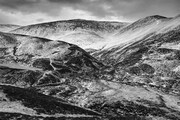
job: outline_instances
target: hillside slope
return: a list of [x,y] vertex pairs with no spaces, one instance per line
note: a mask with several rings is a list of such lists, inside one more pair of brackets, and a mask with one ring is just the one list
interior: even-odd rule
[[[80,47],[85,47],[88,45],[85,45],[80,42],[86,43],[87,40],[89,43],[90,44],[96,43],[108,36],[115,33],[118,30],[124,26],[128,24],[127,23],[113,22],[98,21],[94,21],[78,19],[73,19],[75,20],[58,21],[46,23],[37,24],[33,25],[24,26],[17,29],[11,31],[12,33],[28,35],[40,37],[42,37],[55,40],[61,39],[64,41],[72,43],[78,45],[80,45]],[[81,41],[79,41],[79,38],[84,38],[86,39],[81,39]],[[72,32],[72,36],[71,34]]]
[[1,85],[0,86],[0,119],[49,119],[93,119],[91,118],[96,119],[100,115],[96,112],[94,112],[90,110],[81,108],[76,106],[74,106],[68,103],[63,100],[47,96],[36,92],[32,90],[24,89],[11,86]]
[[9,32],[18,28],[22,27],[23,26],[9,24],[0,24],[0,32]]
[[[75,80],[76,76],[78,78],[85,76],[87,73],[89,77],[95,77],[94,73],[98,72],[104,65],[91,56],[86,52],[82,49],[75,45],[60,41],[54,41],[47,39],[35,37],[5,33],[0,32],[0,106],[4,109],[0,109],[0,119],[33,119],[37,120],[42,119],[66,119],[70,120],[81,119],[99,119],[100,114],[96,112],[67,103],[68,100],[56,99],[52,96],[46,96],[39,93],[33,88],[39,86],[55,86],[63,83],[68,85],[68,83],[75,84],[79,82]],[[27,91],[27,88],[32,89]],[[66,87],[64,91],[68,90]],[[84,80],[80,81],[83,82]]]
[[[149,16],[141,19],[127,26],[123,27],[120,31],[115,34],[114,35],[113,37],[109,38],[110,40],[103,43],[104,45],[103,49],[105,50],[103,51],[109,51],[110,53],[112,48],[113,52],[117,52],[118,50],[118,48],[127,47],[129,44],[134,43],[137,41],[145,40],[154,36],[157,35],[165,34],[172,31],[178,31],[180,24],[180,17],[177,16],[173,18],[167,18],[162,16],[158,16],[157,15],[153,16]],[[115,54],[117,53],[113,53],[111,54]]]
[[[159,62],[158,57],[149,58],[150,62],[141,61],[141,55],[151,55],[150,52],[145,54],[146,50],[143,46],[146,44],[150,46],[155,46],[158,40],[165,44],[174,39],[175,43],[177,44],[178,37],[173,35],[179,35],[178,29],[174,29],[173,34],[166,35],[167,41],[163,39],[160,41],[160,36],[153,39],[152,38],[144,42],[144,39],[134,43],[135,44],[127,44],[128,47],[124,48],[125,52],[121,51],[121,47],[117,47],[114,51],[109,51],[107,55],[111,56],[103,61],[106,62],[113,56],[119,58],[113,60],[117,61],[114,64],[110,62],[107,64],[112,66],[106,66],[91,56],[82,49],[77,46],[60,41],[53,41],[48,39],[5,33],[1,33],[1,54],[0,81],[2,85],[12,85],[21,88],[22,92],[25,89],[29,89],[33,91],[37,94],[41,93],[49,97],[54,97],[82,107],[91,109],[102,114],[101,119],[126,119],[130,120],[139,119],[155,119],[174,120],[180,118],[180,114],[178,84],[178,78],[175,77],[175,73],[168,72],[169,68],[165,69],[167,67],[161,68],[162,64],[166,65],[167,64],[164,59],[168,59],[167,62],[171,62],[174,64],[178,65],[178,58],[170,54],[162,53],[162,62]],[[2,116],[10,116],[17,117],[24,113],[13,114],[5,112]],[[155,63],[153,60],[156,59],[160,67],[155,68],[155,67],[149,63]],[[120,50],[122,54],[116,53],[116,50]],[[158,73],[159,70],[165,70],[162,72]],[[30,116],[24,115],[25,118]],[[38,119],[39,116],[34,118]]]
[[[113,43],[109,42],[107,46],[100,50],[90,53],[99,60],[112,65],[113,72],[109,75],[110,81],[114,81],[118,83],[127,85],[134,86],[133,89],[138,88],[138,89],[142,87],[152,93],[146,93],[152,97],[153,91],[157,91],[155,92],[161,96],[155,98],[161,98],[168,103],[165,104],[168,106],[170,101],[177,107],[178,107],[180,91],[179,86],[179,71],[180,59],[179,55],[180,51],[179,47],[180,43],[180,18],[179,16],[172,18],[166,18],[158,16],[152,16],[140,20],[124,28],[123,27],[117,35],[116,33],[114,38],[117,38],[117,41]],[[166,118],[156,117],[153,115],[152,119],[178,119],[180,118]],[[133,98],[130,94],[134,95],[137,94],[132,92],[126,96],[131,96],[131,100]],[[116,100],[115,96],[119,93],[115,93],[111,97]],[[125,105],[120,104],[121,107]],[[128,89],[124,90],[128,92]],[[139,95],[143,95],[140,92]],[[113,107],[110,104],[109,107]],[[159,116],[162,113],[158,113]],[[175,113],[175,116],[179,114]],[[145,21],[146,25],[145,23],[141,21]],[[146,108],[142,108],[143,110]]]
[[126,44],[130,42],[137,41],[146,37],[150,37],[154,34],[165,33],[174,29],[180,25],[180,17],[168,18],[161,16],[155,15],[153,16],[149,16],[141,19],[121,28],[121,29],[112,36],[108,37],[104,42],[98,43],[94,46],[90,46],[88,47],[95,48],[102,48],[107,49],[111,47],[118,46],[123,45],[121,44]]
[[[151,16],[139,20],[129,25],[122,28],[116,32],[113,37],[102,44],[103,48],[98,50],[88,49],[89,53],[86,52],[78,46],[60,41],[53,41],[48,39],[16,34],[1,33],[0,42],[1,51],[0,62],[0,84],[4,86],[9,85],[19,87],[15,91],[20,89],[26,91],[27,89],[34,93],[47,96],[53,99],[59,99],[83,108],[87,110],[87,108],[93,110],[93,112],[102,114],[98,119],[117,120],[123,119],[128,120],[180,120],[180,96],[179,81],[180,75],[179,70],[180,62],[180,51],[179,47],[180,43],[180,17],[168,18],[160,16]],[[15,114],[1,113],[0,114],[12,116],[20,116],[22,113]],[[68,35],[73,37],[80,33],[73,32]],[[74,107],[72,107],[72,111],[68,112],[73,113]],[[97,118],[93,114],[93,119]],[[97,36],[97,34],[90,33],[93,35]],[[83,31],[85,35],[88,32]],[[78,112],[81,109],[77,108]],[[89,31],[87,37],[89,37]]]

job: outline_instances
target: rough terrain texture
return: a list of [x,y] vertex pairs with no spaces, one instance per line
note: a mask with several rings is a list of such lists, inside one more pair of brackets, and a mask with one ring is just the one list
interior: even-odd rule
[[[64,42],[59,40],[55,41],[48,39],[17,34],[4,33],[0,33],[0,85],[0,105],[4,108],[0,113],[2,119],[51,119],[82,119],[122,120],[180,120],[180,91],[179,87],[180,71],[180,17],[168,18],[160,16],[151,16],[139,20],[131,24],[120,29],[113,37],[107,46],[99,50],[89,49],[86,51],[75,45]],[[126,38],[128,40],[123,43],[120,41]],[[20,109],[16,109],[18,105]],[[135,37],[132,33],[136,34]]]

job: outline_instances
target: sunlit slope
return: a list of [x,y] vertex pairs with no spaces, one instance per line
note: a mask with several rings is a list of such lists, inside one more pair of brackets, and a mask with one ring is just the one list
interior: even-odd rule
[[9,32],[16,29],[22,27],[18,25],[6,24],[0,24],[0,31],[3,32]]
[[[37,24],[33,25],[24,26],[10,32],[14,33],[28,35],[46,38],[56,40],[61,38],[61,40],[72,43],[78,45],[83,48],[94,43],[99,43],[97,42],[101,41],[105,39],[103,38],[113,34],[117,31],[123,27],[127,25],[127,23],[115,22],[97,21],[85,20],[79,19],[75,19],[73,20],[57,21],[53,22]],[[88,45],[86,43],[87,41]]]

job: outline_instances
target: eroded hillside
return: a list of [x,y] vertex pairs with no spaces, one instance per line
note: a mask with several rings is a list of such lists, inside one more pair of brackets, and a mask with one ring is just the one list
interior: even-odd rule
[[[178,16],[173,18],[168,18],[160,16],[151,16],[139,20],[127,26],[122,27],[109,41],[104,42],[102,49],[96,50],[93,47],[87,50],[89,53],[77,46],[59,40],[55,41],[44,38],[35,37],[17,34],[4,33],[0,33],[1,46],[0,67],[0,94],[6,111],[0,113],[1,118],[13,118],[15,119],[19,117],[27,119],[56,119],[60,118],[63,119],[98,119],[117,120],[121,119],[130,120],[176,120],[180,119],[180,110],[179,70],[180,60],[179,56],[180,24],[180,20]],[[14,112],[17,105],[21,106],[19,111]],[[92,37],[88,35],[83,37],[88,40]],[[65,108],[60,107],[65,104]],[[52,106],[46,105],[47,104],[52,104]],[[70,36],[74,36],[72,33]],[[66,107],[68,105],[68,111]]]

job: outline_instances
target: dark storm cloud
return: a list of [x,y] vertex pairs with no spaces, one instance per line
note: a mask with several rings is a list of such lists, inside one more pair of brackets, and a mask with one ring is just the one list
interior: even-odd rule
[[14,11],[20,11],[25,13],[25,15],[28,11],[29,13],[38,12],[42,12],[50,15],[51,16],[55,16],[60,12],[62,8],[67,7],[69,7],[76,10],[83,10],[91,13],[97,16],[103,17],[111,13],[105,10],[104,9],[102,5],[104,1],[102,0],[0,0],[0,5],[1,9],[9,10]]
[[119,15],[121,15],[127,18],[127,17],[131,19],[139,19],[139,18],[157,14],[167,16],[174,16],[178,14],[180,14],[180,0],[128,0],[128,2],[126,1],[116,2],[114,0],[112,4],[111,2],[112,10],[115,12]]
[[15,9],[21,6],[28,5],[26,6],[30,6],[35,3],[39,2],[39,0],[0,0],[0,3],[1,7],[5,7],[13,9],[11,8],[14,8]]
[[25,14],[30,13],[38,13],[38,12],[47,14],[49,16],[58,16],[62,9],[67,7],[70,8],[74,10],[81,10],[90,14],[98,18],[102,18],[108,16],[114,16],[116,17],[121,16],[127,18],[131,20],[135,20],[140,18],[143,17],[156,14],[167,16],[174,16],[178,14],[180,14],[180,0],[0,0],[0,9],[2,9],[5,11],[7,10],[16,12],[17,11],[21,12]]
[[50,2],[65,3],[73,4],[76,3],[80,3],[84,1],[82,0],[47,0]]
[[81,9],[90,12],[94,15],[99,17],[103,17],[109,15],[117,15],[126,17],[134,19],[138,19],[138,18],[156,14],[168,16],[173,16],[179,14],[180,14],[180,0],[47,0],[50,2],[55,2],[61,4],[65,3],[75,9]]

